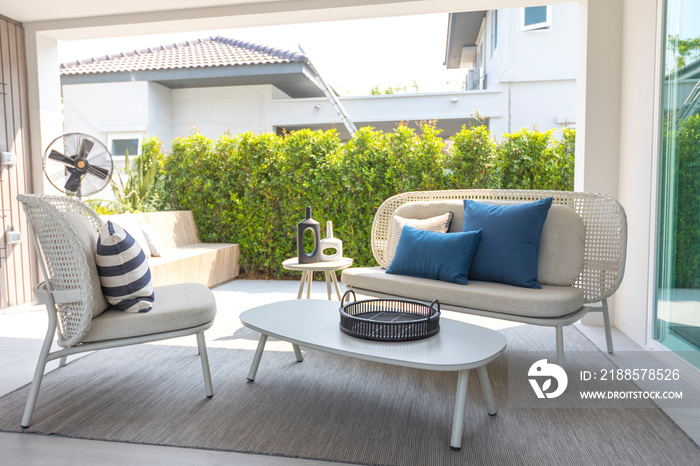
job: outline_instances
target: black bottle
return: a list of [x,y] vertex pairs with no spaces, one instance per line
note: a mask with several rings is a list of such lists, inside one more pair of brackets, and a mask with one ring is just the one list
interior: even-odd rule
[[[297,240],[298,262],[301,264],[320,262],[321,251],[319,247],[320,239],[320,223],[311,218],[311,206],[306,206],[306,218],[297,224]],[[313,249],[310,253],[306,253],[304,246],[304,234],[307,229],[311,230],[313,234]]]

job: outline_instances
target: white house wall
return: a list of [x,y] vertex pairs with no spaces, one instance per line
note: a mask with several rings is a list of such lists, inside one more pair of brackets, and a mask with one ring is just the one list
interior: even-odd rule
[[577,36],[578,20],[577,13],[578,7],[576,3],[552,6],[551,26],[547,29],[524,31],[520,30],[522,8],[503,10],[498,13],[507,13],[508,18],[507,25],[510,31],[506,48],[507,58],[501,71],[498,76],[499,82],[520,81],[528,81],[557,78],[564,79],[575,79],[577,63]]
[[149,124],[148,105],[144,105],[149,99],[149,87],[147,82],[125,82],[119,83],[78,84],[63,86],[64,113],[65,117],[64,122],[65,132],[83,132],[99,138],[106,144],[107,140],[107,134],[113,132],[124,132],[145,131]]
[[154,82],[148,82],[148,126],[147,130],[148,136],[157,136],[166,147],[173,138],[173,118],[172,95],[172,90],[169,88]]
[[[352,121],[386,121],[448,119],[469,119],[477,112],[487,118],[501,118],[500,92],[494,91],[437,93],[427,94],[403,94],[376,96],[345,97],[340,99]],[[339,119],[326,98],[315,98],[313,99],[292,99],[273,101],[271,119],[275,126],[310,124],[339,123]]]
[[258,86],[240,86],[201,88],[173,89],[172,94],[172,125],[174,137],[185,136],[195,129],[210,138],[217,138],[228,130],[233,134],[250,131],[257,133],[271,131],[272,127],[269,118],[272,93],[270,84]]
[[565,126],[571,127],[575,126],[576,91],[576,79],[565,80],[530,82],[513,82],[508,84],[506,90],[511,110],[508,125],[507,132],[513,132],[524,128],[535,129],[542,131],[550,129],[560,129]]
[[490,121],[490,130],[496,135],[517,131],[524,128],[543,130],[554,129],[558,130],[565,126],[574,127],[576,118],[576,99],[578,4],[552,5],[551,28],[542,30],[520,31],[522,8],[499,10],[496,31],[498,36],[497,45],[494,50],[492,36],[494,32],[493,16],[490,10],[486,17],[486,27],[483,33],[487,90],[503,92],[498,112],[502,118]]

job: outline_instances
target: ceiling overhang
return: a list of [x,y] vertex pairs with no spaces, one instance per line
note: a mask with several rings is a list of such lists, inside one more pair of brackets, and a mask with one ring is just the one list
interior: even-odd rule
[[466,61],[472,55],[468,52],[475,51],[476,42],[482,21],[486,14],[486,10],[452,13],[449,16],[448,29],[446,47],[445,64],[448,69],[453,69],[464,67],[462,63],[463,54]]

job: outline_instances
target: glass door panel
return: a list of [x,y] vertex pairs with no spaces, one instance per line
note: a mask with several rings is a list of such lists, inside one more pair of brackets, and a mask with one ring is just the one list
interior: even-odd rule
[[661,142],[659,176],[656,310],[654,331],[656,340],[700,366],[700,0],[666,0],[661,128]]

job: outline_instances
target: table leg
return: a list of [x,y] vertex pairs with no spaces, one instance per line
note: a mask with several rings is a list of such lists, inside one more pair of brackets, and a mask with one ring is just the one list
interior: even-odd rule
[[461,450],[461,445],[465,410],[466,408],[466,399],[469,374],[469,370],[459,370],[456,396],[455,401],[455,407],[453,419],[452,432],[450,447],[454,450]]
[[307,274],[307,280],[308,278],[307,285],[307,299],[310,299],[311,290],[313,277],[313,271],[308,271]]
[[299,346],[296,344],[292,344],[295,355],[297,362],[302,362],[303,360],[303,356]]
[[477,370],[479,377],[482,393],[487,409],[488,414],[492,416],[497,415],[497,410],[487,370],[485,365],[477,368]]
[[305,283],[306,283],[307,279],[307,271],[303,271],[302,275],[298,292],[297,299],[301,299]]
[[328,300],[331,300],[331,285],[332,279],[330,275],[332,272],[324,271],[325,276],[325,280],[327,291]]
[[249,373],[247,380],[253,382],[255,378],[258,367],[261,359],[268,336],[265,334],[261,334],[259,341]]
[[341,298],[341,295],[335,271],[332,271],[330,272],[335,289],[337,296],[337,298],[340,302]]

